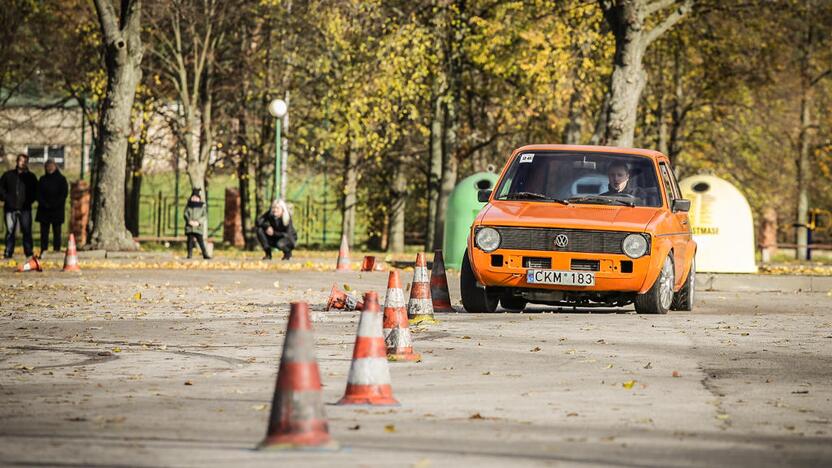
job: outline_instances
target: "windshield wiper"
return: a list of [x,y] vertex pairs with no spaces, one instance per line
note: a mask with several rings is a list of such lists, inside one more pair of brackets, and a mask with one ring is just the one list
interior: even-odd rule
[[566,205],[568,205],[569,201],[559,199],[550,197],[539,193],[531,192],[515,192],[509,193],[499,199],[511,200],[530,199],[546,201],[550,201]]
[[635,207],[636,205],[634,201],[617,198],[613,198],[604,196],[597,196],[589,195],[591,196],[571,197],[569,201],[577,203],[589,203],[612,204],[618,204],[631,207]]

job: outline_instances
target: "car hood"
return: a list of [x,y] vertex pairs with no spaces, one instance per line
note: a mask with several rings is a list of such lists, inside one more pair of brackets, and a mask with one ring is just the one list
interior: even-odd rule
[[629,231],[645,231],[649,222],[656,216],[661,208],[578,204],[562,205],[550,202],[506,201],[499,201],[490,205],[483,212],[479,220],[481,225],[493,225],[535,227],[553,227],[577,229],[618,230]]

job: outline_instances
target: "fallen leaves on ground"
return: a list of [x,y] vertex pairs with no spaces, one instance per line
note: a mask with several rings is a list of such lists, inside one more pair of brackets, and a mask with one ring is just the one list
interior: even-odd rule
[[530,350],[530,352],[537,352],[541,351],[541,348],[539,347],[535,347]]
[[392,433],[396,432],[396,426],[393,424],[389,424],[384,427],[385,432]]
[[635,380],[629,380],[623,383],[622,382],[622,387],[626,389],[632,389],[634,386],[636,382]]
[[672,377],[677,378],[681,377],[681,373],[678,371],[674,370],[673,372],[672,370]]
[[478,412],[473,414],[467,419],[474,420],[481,420],[486,419]]

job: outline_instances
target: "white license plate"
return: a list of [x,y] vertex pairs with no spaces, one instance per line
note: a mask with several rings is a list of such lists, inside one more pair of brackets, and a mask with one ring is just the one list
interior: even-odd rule
[[560,271],[554,270],[541,270],[529,269],[527,272],[527,283],[532,284],[547,284],[577,286],[594,286],[595,282],[595,273],[589,272]]

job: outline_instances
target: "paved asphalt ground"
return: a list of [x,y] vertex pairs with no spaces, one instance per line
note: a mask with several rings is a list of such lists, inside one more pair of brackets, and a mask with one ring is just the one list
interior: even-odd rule
[[[564,465],[643,466],[832,466],[832,299],[829,281],[764,277],[699,277],[711,290],[700,292],[695,312],[641,317],[630,310],[537,310],[521,314],[444,314],[440,324],[413,330],[423,363],[391,363],[394,392],[402,406],[376,409],[326,406],[332,434],[345,448],[334,453],[260,452],[253,449],[264,435],[290,300],[303,299],[311,303],[326,402],[336,402],[345,389],[358,313],[321,312],[330,286],[335,281],[361,291],[371,288],[384,293],[386,273],[285,272],[178,270],[85,270],[80,276],[55,272],[0,275],[0,466],[81,466],[541,466]],[[452,276],[452,296],[458,306],[457,280]]]

